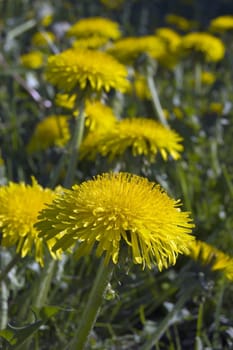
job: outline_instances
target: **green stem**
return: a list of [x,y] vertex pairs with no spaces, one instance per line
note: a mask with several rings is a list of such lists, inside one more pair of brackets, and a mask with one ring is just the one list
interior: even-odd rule
[[168,127],[168,124],[163,111],[159,98],[156,86],[154,80],[153,73],[153,69],[149,69],[151,68],[149,66],[147,69],[147,81],[148,87],[150,91],[154,108],[157,115],[161,123],[166,127]]
[[195,90],[196,94],[200,94],[201,92],[201,88],[202,86],[201,81],[202,67],[200,62],[196,62],[195,65]]
[[159,340],[167,330],[171,324],[171,322],[174,317],[183,307],[190,297],[190,293],[186,293],[188,294],[183,294],[178,301],[174,306],[172,310],[164,319],[156,330],[151,336],[141,349],[142,350],[151,350],[152,348]]
[[0,272],[0,282],[4,280],[8,273],[17,263],[20,259],[20,255],[18,254],[16,254],[8,264],[7,264],[2,272]]
[[103,298],[104,293],[111,276],[113,269],[113,264],[106,265],[103,260],[100,265],[91,291],[89,296],[88,301],[83,311],[77,332],[72,340],[65,349],[69,350],[83,350],[86,343],[89,335],[94,325],[98,315]]
[[55,270],[57,263],[57,261],[53,259],[51,259],[48,263],[48,264],[42,271],[41,279],[40,279],[39,283],[39,287],[37,288],[37,292],[36,297],[33,302],[33,305],[37,307],[37,308],[41,308],[46,302],[48,295],[49,290],[51,287],[51,282],[54,275]]
[[215,349],[219,349],[223,346],[222,345],[219,335],[220,317],[223,302],[223,298],[225,289],[225,278],[222,282],[221,280],[221,284],[217,300],[217,303],[215,313],[215,320],[214,325],[215,330],[213,336],[213,348]]
[[195,341],[195,350],[198,350],[199,348],[199,342],[201,341],[202,331],[203,318],[204,302],[201,302],[199,306],[197,322],[196,338]]
[[7,325],[8,321],[8,304],[9,292],[5,282],[3,280],[0,284],[0,330],[5,329]]
[[83,138],[85,121],[84,108],[84,101],[82,101],[80,107],[79,114],[75,121],[74,131],[73,134],[71,142],[71,147],[70,156],[67,173],[65,178],[64,185],[66,187],[70,187],[73,183],[75,175],[75,170],[77,165],[78,155],[81,143]]

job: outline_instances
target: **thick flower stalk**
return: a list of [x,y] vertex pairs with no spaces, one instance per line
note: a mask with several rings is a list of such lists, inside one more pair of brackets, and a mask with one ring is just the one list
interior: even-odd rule
[[[36,261],[42,266],[44,265],[43,249],[44,243],[43,239],[38,237],[38,231],[34,226],[37,220],[38,213],[44,208],[46,204],[51,204],[57,193],[49,189],[43,189],[33,178],[32,185],[28,185],[22,182],[20,183],[16,183],[10,182],[8,185],[0,187],[0,200],[1,204],[0,209],[0,226],[2,233],[2,238],[1,245],[5,247],[16,246],[16,251],[23,257],[29,255],[34,251]],[[55,254],[51,249],[51,244],[54,245],[54,239],[46,241],[48,248],[53,258],[59,257],[60,253],[58,250]]]
[[133,263],[150,268],[156,263],[160,270],[174,264],[179,253],[188,253],[188,244],[195,238],[189,234],[194,226],[188,212],[180,212],[180,201],[172,199],[156,184],[138,176],[126,173],[107,173],[98,176],[91,180],[84,182],[80,185],[74,185],[71,190],[67,190],[63,195],[58,197],[40,213],[36,227],[40,232],[40,236],[47,240],[56,239],[57,243],[53,247],[54,251],[67,249],[78,243],[78,247],[74,255],[78,257],[90,254],[95,246],[96,256],[105,255],[105,263],[107,264],[111,261],[115,264],[126,256],[124,251],[128,247]]
[[108,92],[112,89],[115,89],[124,92],[127,88],[129,83],[127,79],[128,74],[126,68],[120,63],[108,54],[103,52],[92,50],[83,49],[75,50],[70,49],[59,54],[50,56],[48,59],[48,63],[46,69],[46,77],[49,82],[65,92],[70,92],[75,89],[84,89],[88,87],[95,91],[101,91],[102,89]]
[[126,118],[115,124],[115,127],[100,134],[89,134],[84,140],[81,149],[81,157],[84,158],[95,159],[98,153],[109,158],[111,160],[123,155],[128,150],[132,152],[133,156],[139,156],[141,155],[147,158],[150,162],[154,162],[158,153],[160,153],[163,159],[167,160],[169,155],[175,160],[179,158],[180,154],[183,150],[183,146],[181,143],[182,137],[174,131],[165,127],[152,119],[144,118]]

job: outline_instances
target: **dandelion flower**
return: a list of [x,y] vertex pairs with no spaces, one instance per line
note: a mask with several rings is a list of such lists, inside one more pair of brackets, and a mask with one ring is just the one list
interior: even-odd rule
[[229,280],[233,280],[233,257],[230,256],[221,251],[213,246],[202,241],[196,241],[190,242],[189,254],[188,255],[193,259],[196,261],[200,261],[203,265],[209,265],[213,271],[221,271]]
[[153,263],[157,263],[159,269],[176,263],[177,254],[187,252],[187,244],[194,238],[189,234],[193,226],[188,213],[179,211],[180,202],[170,198],[159,186],[145,178],[126,173],[110,174],[106,173],[98,176],[93,179],[74,186],[63,195],[58,198],[46,209],[41,212],[37,226],[40,231],[40,237],[47,239],[56,238],[57,242],[53,249],[66,249],[74,245],[78,240],[79,244],[76,254],[77,257],[89,254],[96,244],[96,255],[100,256],[105,253],[105,262],[108,263],[111,259],[116,265],[120,256],[124,257],[123,248],[128,247],[134,263],[151,268]]
[[69,36],[74,36],[80,38],[86,38],[94,36],[102,37],[110,39],[117,39],[121,36],[121,32],[120,32],[118,23],[111,20],[107,18],[99,17],[91,17],[89,18],[85,18],[80,20],[72,26],[71,26],[67,32],[68,37]]
[[71,94],[60,94],[60,93],[56,95],[55,100],[55,104],[60,107],[70,110],[73,110],[75,106],[76,98],[77,100],[77,95],[75,94],[69,95]]
[[108,131],[99,135],[89,135],[84,140],[81,149],[81,155],[84,159],[86,157],[92,159],[96,157],[97,153],[99,153],[103,156],[107,156],[111,160],[118,156],[122,156],[127,150],[130,150],[134,156],[142,155],[149,159],[150,162],[154,162],[158,151],[165,161],[170,154],[175,160],[180,157],[180,153],[183,149],[183,147],[180,143],[183,139],[174,131],[165,127],[152,119],[142,118],[126,118],[115,124],[115,127]]
[[181,36],[176,32],[170,28],[163,27],[161,28],[157,28],[155,32],[156,35],[164,41],[169,51],[174,52],[176,51],[177,47],[181,40]]
[[120,8],[123,3],[124,3],[124,0],[100,0],[103,5],[110,9],[116,9]]
[[31,153],[41,151],[53,146],[62,147],[67,144],[70,138],[70,134],[69,125],[68,121],[67,116],[61,115],[51,115],[46,118],[38,123],[32,135],[27,148],[28,152]]
[[99,101],[92,101],[88,100],[86,103],[85,112],[85,124],[87,128],[91,131],[96,130],[94,131],[102,130],[106,131],[113,128],[114,127],[117,120],[115,115],[114,115],[113,111],[110,107],[105,105]]
[[147,54],[154,59],[158,59],[164,54],[166,49],[165,45],[161,39],[155,36],[151,35],[152,36],[133,37],[129,37],[123,38],[114,43],[114,45],[108,49],[108,52],[118,59],[120,61],[126,64],[130,64],[134,63],[139,56],[143,54]]
[[42,67],[43,65],[43,54],[39,51],[33,51],[31,52],[20,56],[20,61],[23,66],[30,69],[37,69]]
[[211,35],[207,33],[201,32],[194,32],[196,33],[191,33],[184,36],[183,37],[179,46],[179,52],[185,56],[191,54],[195,54],[205,61],[210,62],[216,62],[220,60],[224,57],[225,52],[225,48],[223,42],[218,38]]
[[207,71],[203,71],[201,74],[201,80],[202,84],[207,85],[212,85],[216,80],[216,75],[214,73]]
[[89,86],[94,90],[99,91],[103,89],[108,92],[112,89],[116,89],[123,92],[126,90],[129,83],[126,78],[128,74],[126,68],[112,57],[106,53],[92,50],[82,49],[78,50],[78,51],[70,49],[59,54],[50,56],[48,59],[48,63],[46,71],[46,76],[48,81],[66,92],[69,92],[75,88],[79,88],[84,89]]
[[213,19],[210,23],[210,28],[209,26],[210,31],[218,33],[223,33],[227,31],[233,30],[233,16],[231,15],[223,15],[225,16],[220,16],[216,18]]
[[[15,183],[11,182],[7,185],[0,187],[0,200],[1,204],[0,209],[0,226],[2,233],[2,246],[8,247],[16,245],[17,246],[16,251],[23,257],[32,253],[33,249],[35,252],[35,260],[42,266],[44,265],[43,254],[43,239],[39,238],[37,229],[34,226],[37,220],[38,213],[44,208],[46,203],[48,204],[52,202],[57,193],[49,189],[43,189],[33,178],[32,185],[28,185],[22,182],[20,183]],[[55,241],[51,240],[46,243],[53,258],[59,257],[60,253],[54,254],[51,249],[51,244],[53,245]]]
[[96,36],[91,36],[93,37],[84,38],[80,38],[76,40],[72,43],[73,48],[77,49],[81,48],[84,49],[97,49],[102,47],[108,42],[108,38]]
[[166,23],[173,25],[178,29],[184,31],[189,31],[191,28],[191,24],[192,22],[181,16],[174,14],[167,14],[165,18]]
[[43,47],[47,47],[49,42],[55,42],[56,39],[54,34],[52,32],[48,31],[44,31],[42,32],[38,32],[33,35],[32,40],[32,44],[35,46]]

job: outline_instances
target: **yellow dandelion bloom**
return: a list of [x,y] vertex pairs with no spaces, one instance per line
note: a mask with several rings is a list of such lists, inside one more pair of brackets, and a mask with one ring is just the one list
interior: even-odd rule
[[90,37],[84,38],[80,38],[76,40],[72,43],[73,48],[77,49],[81,48],[86,49],[97,49],[102,47],[107,43],[109,39],[105,37],[96,36],[92,36]]
[[43,54],[39,51],[33,51],[31,52],[20,56],[20,61],[23,66],[30,69],[37,69],[42,67],[43,65]]
[[142,118],[126,118],[116,123],[114,128],[104,133],[92,135],[93,134],[88,135],[84,140],[81,149],[81,157],[86,158],[94,159],[99,152],[102,156],[106,156],[111,160],[119,156],[122,156],[129,149],[134,156],[144,155],[150,162],[154,162],[157,154],[159,152],[164,160],[168,160],[168,155],[170,155],[176,160],[180,157],[180,153],[183,149],[183,145],[179,143],[182,141],[182,137],[172,130],[165,127],[152,119]]
[[160,28],[158,28],[155,30],[155,34],[164,41],[169,51],[174,52],[176,51],[177,47],[181,40],[181,36],[176,32],[170,28],[164,27]]
[[126,173],[110,174],[106,173],[98,176],[93,179],[74,186],[63,195],[58,198],[46,209],[41,212],[37,226],[40,231],[40,237],[47,239],[56,238],[57,242],[53,250],[70,248],[76,241],[80,244],[76,253],[78,257],[89,254],[96,244],[96,255],[100,256],[105,253],[105,262],[108,263],[111,259],[116,265],[120,256],[124,257],[123,251],[128,247],[134,263],[151,268],[153,263],[157,263],[159,269],[166,268],[170,265],[175,263],[179,253],[187,252],[187,244],[194,238],[189,234],[193,226],[188,213],[179,211],[180,201],[172,199],[156,184],[138,176]]
[[45,47],[43,46],[47,47],[49,42],[55,42],[55,36],[52,32],[48,31],[44,31],[42,32],[38,32],[33,35],[32,39],[32,43],[34,46]]
[[60,94],[60,93],[55,96],[55,104],[60,107],[67,109],[72,110],[74,109],[77,96],[78,95],[72,94],[73,95],[67,94]]
[[184,36],[183,37],[179,46],[179,52],[185,56],[187,55],[194,54],[199,55],[199,58],[203,59],[207,61],[213,62],[221,60],[224,56],[225,52],[225,48],[223,43],[220,39],[213,36],[207,33],[201,32],[194,32],[196,33],[191,33]]
[[67,50],[59,54],[50,56],[47,63],[46,76],[48,81],[64,91],[69,92],[75,88],[79,88],[84,89],[89,86],[94,90],[100,91],[102,89],[108,92],[112,89],[116,89],[123,92],[127,89],[129,83],[127,79],[127,69],[122,64],[106,53],[90,50],[81,49],[79,50]]
[[38,123],[32,135],[27,148],[28,152],[31,153],[42,151],[48,148],[53,146],[62,147],[69,141],[70,137],[70,133],[68,120],[66,116],[60,115],[51,115],[46,118]]
[[183,119],[185,115],[183,110],[179,107],[178,106],[176,107],[177,106],[173,107],[172,111],[174,115],[177,119]]
[[138,98],[143,100],[146,99],[151,99],[151,95],[145,76],[140,74],[136,74],[133,82],[131,86],[131,92],[135,93],[135,94]]
[[167,14],[165,18],[166,23],[173,25],[178,29],[184,31],[189,31],[191,29],[192,23],[192,22],[181,16],[174,14]]
[[41,26],[48,27],[50,24],[51,26],[51,24],[53,20],[53,14],[51,13],[49,14],[48,14],[44,16],[40,19],[40,22]]
[[200,261],[203,265],[210,265],[212,270],[215,271],[221,271],[229,280],[233,280],[233,257],[229,256],[213,246],[202,241],[192,241],[194,242],[190,242],[189,254],[188,255],[193,259],[196,261]]
[[81,19],[76,23],[72,26],[71,26],[67,32],[68,37],[69,36],[73,36],[81,38],[84,37],[98,36],[110,39],[118,39],[121,35],[121,34],[118,23],[111,20],[107,18],[99,17],[89,17],[91,18],[87,18]]
[[166,48],[164,42],[159,38],[155,36],[151,35],[152,36],[133,37],[129,37],[123,38],[114,43],[113,46],[108,49],[108,52],[118,59],[120,61],[127,64],[132,64],[142,53],[147,54],[151,57],[155,59],[159,59],[165,52]]
[[[38,237],[38,232],[34,225],[36,223],[38,214],[46,205],[51,203],[56,196],[56,192],[49,189],[43,189],[33,178],[32,185],[28,185],[22,182],[20,183],[16,183],[10,182],[8,185],[0,187],[0,200],[1,204],[0,209],[0,226],[2,234],[2,238],[1,245],[5,247],[17,246],[16,251],[23,257],[30,254],[34,251],[36,261],[42,266],[44,265],[43,254],[43,250],[44,240]],[[55,244],[53,239],[47,242],[48,248],[53,258],[59,257],[60,253],[54,254],[51,249],[51,246]]]
[[201,80],[202,84],[207,85],[211,85],[215,82],[216,78],[216,75],[215,74],[208,71],[203,71],[201,74]]
[[86,102],[85,111],[85,124],[87,128],[91,131],[95,130],[96,131],[102,130],[106,131],[113,128],[117,120],[116,117],[113,112],[112,108],[109,107],[98,101],[88,101]]
[[111,9],[117,9],[121,7],[121,6],[124,2],[124,0],[100,0],[100,2],[108,8]]
[[214,113],[218,115],[222,115],[224,109],[224,105],[222,103],[218,102],[211,102],[209,106],[209,112]]
[[213,19],[210,23],[210,25],[209,30],[213,32],[220,33],[222,33],[228,31],[233,30],[233,16],[231,15],[223,15],[225,16],[220,16],[216,18]]

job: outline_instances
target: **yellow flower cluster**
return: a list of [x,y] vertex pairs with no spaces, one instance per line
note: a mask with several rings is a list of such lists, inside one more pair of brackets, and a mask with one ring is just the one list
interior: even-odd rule
[[136,175],[124,173],[110,174],[101,175],[80,185],[73,186],[71,190],[67,190],[62,196],[58,196],[48,208],[43,210],[39,216],[39,222],[35,225],[41,232],[39,236],[48,239],[58,239],[52,250],[61,249],[65,250],[78,242],[76,256],[89,255],[96,245],[96,256],[104,255],[107,264],[111,259],[115,265],[119,259],[125,259],[124,250],[128,249],[131,253],[133,263],[150,268],[155,262],[159,269],[166,268],[171,264],[175,264],[178,254],[188,252],[187,247],[188,243],[194,239],[189,233],[194,225],[189,217],[189,213],[179,211],[180,202],[172,199],[156,184]]
[[204,265],[209,265],[213,271],[221,271],[226,277],[227,278],[232,281],[233,279],[233,257],[230,256],[224,253],[213,246],[202,241],[196,241],[190,242],[190,248],[189,253],[188,255],[193,259],[197,261],[199,261]]
[[103,129],[106,133],[109,130],[113,129],[117,120],[116,117],[113,112],[112,108],[98,101],[88,101],[86,102],[85,111],[85,124],[87,128],[91,131],[95,130],[95,132],[101,132]]
[[70,92],[76,88],[84,89],[88,87],[96,91],[104,90],[108,92],[112,89],[116,89],[123,92],[126,90],[129,84],[127,78],[128,73],[125,67],[107,53],[91,50],[84,49],[74,50],[69,49],[59,54],[50,56],[48,59],[48,63],[46,69],[46,77],[48,81],[66,92]]
[[31,52],[20,56],[20,61],[23,66],[30,69],[37,69],[42,67],[43,65],[43,54],[39,51],[31,51]]
[[233,30],[233,16],[231,15],[227,15],[223,16],[220,16],[216,18],[213,19],[210,23],[210,28],[209,26],[210,31],[218,33],[222,33],[228,31]]
[[174,14],[169,14],[165,16],[165,19],[166,23],[173,25],[178,29],[184,31],[189,31],[191,28],[192,24],[193,23],[182,16]]
[[56,38],[55,39],[55,35],[52,32],[48,31],[44,31],[42,32],[38,32],[33,35],[32,40],[32,45],[36,46],[37,47],[47,47],[49,43],[50,42],[54,42]]
[[147,54],[154,59],[158,59],[165,53],[166,47],[162,39],[152,35],[151,36],[133,37],[129,37],[123,38],[114,43],[112,47],[108,49],[108,52],[118,59],[120,61],[127,64],[133,64],[138,57],[143,54]]
[[67,32],[68,37],[69,36],[73,36],[79,38],[101,37],[104,38],[116,40],[117,39],[121,36],[121,32],[120,32],[118,23],[106,18],[100,17],[89,17],[91,18],[87,18],[81,19],[76,23],[72,26],[71,26]]
[[[44,264],[44,254],[43,252],[44,240],[38,237],[38,232],[34,225],[36,223],[38,214],[46,205],[51,203],[56,196],[56,192],[49,189],[43,189],[33,178],[32,185],[28,185],[22,182],[20,183],[16,183],[10,182],[8,185],[0,187],[0,200],[1,204],[0,209],[0,226],[2,233],[2,240],[1,245],[5,247],[17,246],[16,251],[23,257],[31,254],[34,250],[35,259],[42,267]],[[47,246],[53,258],[58,258],[61,252],[59,250],[56,254],[52,252],[51,248],[55,243],[54,239],[47,241]]]
[[67,116],[59,115],[51,115],[46,118],[38,123],[32,135],[27,148],[28,152],[31,153],[42,151],[48,148],[53,146],[62,147],[69,141],[70,137],[69,125]]
[[224,57],[225,52],[225,48],[223,43],[220,39],[213,36],[207,33],[201,32],[193,32],[195,33],[190,33],[184,36],[183,37],[178,47],[181,55],[187,56],[194,55],[194,57],[207,61],[211,61],[216,62],[220,60]]
[[176,132],[165,127],[152,119],[144,118],[126,118],[116,123],[113,129],[94,134],[89,133],[83,142],[81,149],[81,158],[87,158],[94,159],[99,152],[102,156],[106,156],[111,160],[122,155],[128,150],[132,151],[133,156],[137,156],[142,155],[149,159],[150,162],[154,162],[157,154],[159,152],[164,160],[168,160],[168,155],[171,155],[176,161],[180,156],[180,152],[184,149],[181,143],[182,139]]

